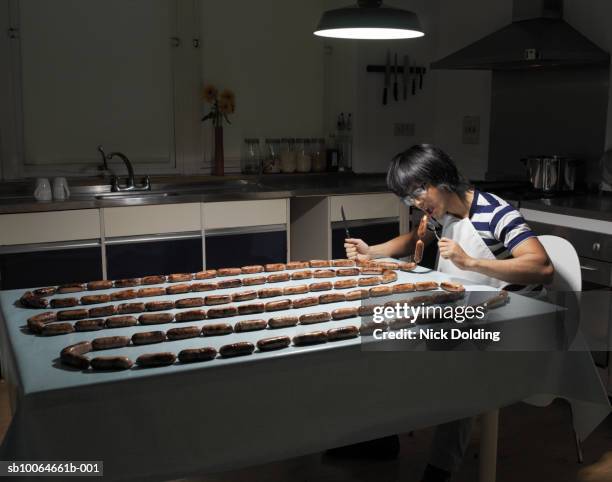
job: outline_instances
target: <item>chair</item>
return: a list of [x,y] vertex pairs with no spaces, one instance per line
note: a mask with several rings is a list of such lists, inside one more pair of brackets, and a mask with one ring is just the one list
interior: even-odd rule
[[[560,237],[549,235],[537,236],[546,251],[552,263],[555,270],[552,282],[547,286],[554,294],[561,295],[557,298],[563,297],[571,292],[573,293],[573,300],[569,301],[575,303],[575,306],[579,306],[580,296],[582,289],[582,274],[579,259],[576,251],[572,244],[565,239]],[[578,462],[583,463],[583,456],[581,442],[574,428],[573,429]],[[573,415],[570,403],[570,414],[572,418],[572,428],[573,426]],[[565,303],[558,303],[566,305],[567,299]]]

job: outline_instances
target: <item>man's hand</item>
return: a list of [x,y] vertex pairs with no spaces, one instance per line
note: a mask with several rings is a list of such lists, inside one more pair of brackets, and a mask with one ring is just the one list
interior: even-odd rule
[[459,244],[452,240],[447,238],[441,238],[438,244],[440,256],[445,259],[448,259],[459,268],[465,270],[469,270],[473,265],[474,259],[466,254]]
[[363,240],[359,239],[351,238],[346,238],[344,245],[346,253],[348,259],[359,260],[363,260],[363,261],[371,259],[369,252],[370,248]]

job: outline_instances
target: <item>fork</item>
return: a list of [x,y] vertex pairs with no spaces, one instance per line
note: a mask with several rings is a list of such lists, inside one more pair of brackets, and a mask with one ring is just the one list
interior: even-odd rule
[[428,218],[427,224],[427,228],[428,230],[433,232],[439,242],[441,239],[437,232],[437,231],[441,226],[439,223],[431,218]]

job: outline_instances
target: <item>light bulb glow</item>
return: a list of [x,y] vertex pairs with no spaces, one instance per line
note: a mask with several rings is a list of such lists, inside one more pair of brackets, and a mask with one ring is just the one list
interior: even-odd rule
[[316,36],[324,37],[348,39],[386,40],[416,38],[424,36],[424,33],[416,30],[387,28],[340,28],[336,29],[326,29],[313,32]]

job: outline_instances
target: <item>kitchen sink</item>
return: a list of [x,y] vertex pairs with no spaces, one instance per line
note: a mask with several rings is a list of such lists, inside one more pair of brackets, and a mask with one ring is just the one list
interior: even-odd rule
[[148,191],[134,191],[132,192],[112,192],[101,194],[95,196],[96,199],[113,200],[136,199],[144,199],[151,200],[157,198],[161,199],[178,195],[178,192],[170,192]]

